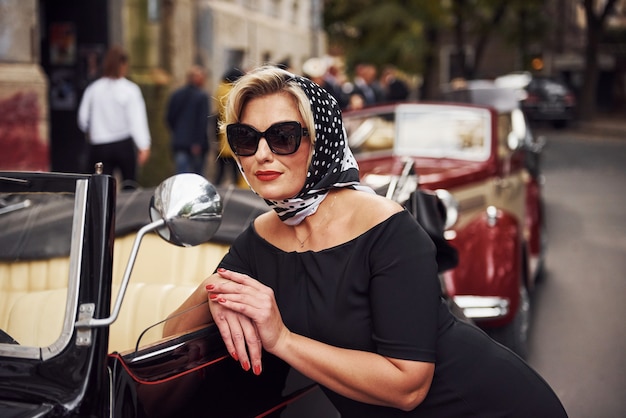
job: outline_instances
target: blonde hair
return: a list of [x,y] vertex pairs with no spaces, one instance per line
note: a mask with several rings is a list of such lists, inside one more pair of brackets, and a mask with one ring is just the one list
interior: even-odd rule
[[249,100],[277,93],[287,93],[295,99],[299,112],[303,119],[305,126],[310,132],[309,137],[312,146],[315,141],[315,133],[313,113],[311,108],[310,101],[291,73],[274,66],[262,66],[246,74],[234,83],[232,90],[228,93],[228,97],[225,109],[224,119],[220,124],[220,132],[225,135],[226,125],[239,122],[243,109]]

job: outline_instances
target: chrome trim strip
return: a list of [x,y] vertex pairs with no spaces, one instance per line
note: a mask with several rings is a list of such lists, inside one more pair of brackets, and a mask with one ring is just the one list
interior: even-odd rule
[[509,312],[509,307],[510,303],[508,299],[494,296],[482,296],[460,295],[458,296],[454,296],[454,301],[463,311],[468,318],[477,319],[491,319],[500,318],[507,315]]
[[86,226],[88,179],[77,180],[71,239],[68,291],[65,316],[61,336],[51,345],[41,349],[41,359],[46,360],[54,357],[62,351],[71,341],[72,336],[74,332],[74,323],[78,306],[78,299],[83,250],[83,242]]
[[131,364],[158,356],[169,353],[177,349],[186,343],[179,343],[171,346],[167,346],[161,349],[138,356],[130,359],[129,363]]

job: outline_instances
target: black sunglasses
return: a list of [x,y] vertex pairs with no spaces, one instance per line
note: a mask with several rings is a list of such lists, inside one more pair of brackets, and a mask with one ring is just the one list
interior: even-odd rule
[[295,153],[298,149],[300,145],[302,136],[309,136],[308,128],[303,128],[299,122],[295,121],[287,121],[273,124],[264,132],[260,132],[249,125],[238,123],[227,125],[226,130],[228,143],[235,154],[239,156],[251,156],[256,153],[260,139],[265,138],[270,149],[274,153],[280,155],[287,155]]

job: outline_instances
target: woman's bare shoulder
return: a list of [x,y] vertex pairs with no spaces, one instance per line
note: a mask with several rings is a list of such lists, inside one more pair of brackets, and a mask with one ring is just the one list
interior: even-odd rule
[[373,193],[369,193],[360,191],[351,191],[345,195],[344,208],[352,213],[351,217],[355,223],[359,226],[359,229],[368,229],[384,221],[393,215],[403,210],[402,206],[396,202],[383,196],[378,195]]

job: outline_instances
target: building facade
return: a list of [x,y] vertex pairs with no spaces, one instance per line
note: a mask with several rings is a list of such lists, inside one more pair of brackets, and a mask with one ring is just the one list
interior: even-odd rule
[[325,52],[325,38],[320,26],[321,0],[232,0],[228,1],[206,0],[198,2],[198,51],[199,59],[211,73],[210,88],[214,88],[225,71],[234,66],[245,70],[267,63],[283,65],[296,72],[300,72],[304,61],[312,56],[316,56]]
[[0,0],[0,168],[18,170],[49,170],[49,129],[48,80],[37,60],[39,55],[38,43],[37,0]]
[[163,121],[164,106],[171,91],[184,83],[186,72],[191,65],[202,65],[208,72],[206,90],[214,92],[224,72],[232,66],[248,69],[264,63],[283,64],[298,72],[306,59],[323,52],[325,38],[321,30],[321,0],[95,0],[84,1],[64,0],[0,0],[0,109],[8,110],[0,113],[0,170],[47,170],[73,172],[91,171],[84,164],[85,138],[76,125],[76,112],[85,87],[99,76],[103,57],[109,45],[120,44],[129,52],[131,69],[128,77],[139,84],[146,100],[153,143],[152,158],[143,170],[144,185],[156,184],[172,172],[169,157],[169,135]]

